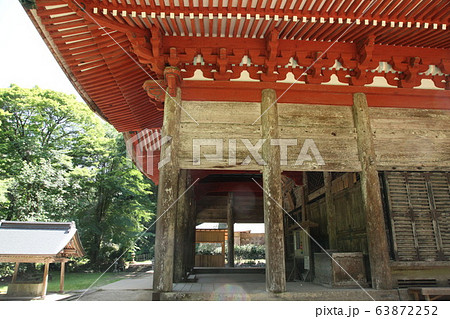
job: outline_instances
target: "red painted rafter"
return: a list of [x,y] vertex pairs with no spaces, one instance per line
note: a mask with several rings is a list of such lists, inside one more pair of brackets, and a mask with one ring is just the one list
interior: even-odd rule
[[429,10],[429,11],[424,13],[423,15],[423,19],[430,19],[434,21],[436,21],[436,20],[439,16],[449,14],[450,12],[450,2],[446,0],[442,0],[437,11],[438,12]]
[[[264,16],[261,24],[253,18],[251,18],[255,20],[252,24],[251,28],[249,32],[251,37],[255,36],[256,27],[260,26],[256,35],[258,37],[263,37],[263,32],[267,32],[273,26],[267,27],[268,23],[269,25],[273,22],[270,20],[266,20]],[[198,23],[201,29],[199,33],[197,30],[196,34],[204,35],[206,29],[210,33],[209,28],[210,30],[213,22],[208,15],[208,18],[200,19]],[[301,29],[301,25],[297,24],[294,30],[289,31],[289,28],[291,28],[290,21],[288,21],[286,31],[282,31],[281,38],[287,35],[289,39],[290,38]],[[360,23],[360,26],[356,25],[351,28],[364,29],[359,31],[353,31],[347,35],[341,38],[346,41],[352,41],[349,37],[352,33],[358,33],[365,32],[365,24]],[[329,30],[332,28],[328,28],[327,25],[333,25],[325,21],[325,25],[323,28],[317,25],[313,27],[316,29],[320,29],[320,32],[309,32],[315,34],[320,34],[325,39],[328,35],[323,34],[322,30]],[[169,19],[167,15],[164,19],[159,17],[155,20],[163,19],[162,20],[163,25],[160,25],[160,29],[161,28],[169,33],[172,32],[172,28],[169,27],[168,22],[163,23],[167,19]],[[386,27],[382,27],[379,20],[375,31],[377,34],[381,34],[377,31],[379,30],[390,32],[389,20]],[[240,25],[238,20],[233,30],[233,35],[238,36],[237,32]],[[178,28],[178,24],[176,22],[177,16],[174,17],[176,18],[168,20],[175,28]],[[242,33],[244,34],[249,30],[244,21],[244,27],[242,29]],[[228,19],[224,19],[226,23],[228,31],[229,31],[231,23]],[[364,10],[364,4],[358,7],[358,10]],[[398,43],[394,43],[397,45],[401,43],[401,38],[397,38]],[[413,28],[411,31],[407,31],[414,35],[415,31]],[[330,39],[336,39],[340,36],[335,37],[329,36],[328,37]],[[209,19],[209,27],[204,25]],[[369,27],[372,28],[371,20],[367,20],[369,21]],[[281,23],[285,24],[284,15]],[[181,30],[175,32],[178,34],[181,34]],[[227,36],[231,36],[229,32],[226,32]],[[345,30],[345,28],[341,28],[343,33]],[[312,37],[312,40],[320,39]],[[345,4],[340,7],[344,9]],[[246,17],[242,18],[247,21]],[[191,21],[194,27],[195,24]],[[186,27],[183,29],[187,31]],[[321,22],[316,22],[316,24],[320,23]],[[360,21],[366,21],[365,19]],[[308,30],[302,30],[306,32]],[[347,10],[349,11],[352,7]],[[395,8],[399,8],[399,6]],[[440,24],[438,27],[440,28]],[[445,47],[445,41],[444,44]]]
[[399,5],[390,12],[389,12],[388,16],[390,20],[398,19],[399,17],[400,16],[409,10],[413,8],[415,8],[413,7],[423,0],[415,0],[407,2],[406,1]]
[[[221,13],[225,15],[230,12],[234,17],[238,13],[244,14],[249,13],[263,16],[267,14],[272,17],[276,14],[281,15],[287,15],[290,19],[294,16],[307,17],[315,16],[319,19],[332,1],[327,1],[319,12],[317,9],[321,2],[320,0],[316,1],[312,10],[307,10],[312,2],[307,2],[302,11],[297,8],[303,2],[298,0],[294,10],[280,9],[281,1],[272,9],[267,6],[263,8],[261,0],[256,7],[251,9],[240,6],[231,6],[232,1],[229,2],[228,7],[224,7],[220,5],[216,7],[199,5],[198,7],[190,6],[173,6],[173,8],[167,8],[163,6],[164,1],[161,1],[159,6],[150,7],[146,6],[146,13],[154,12],[159,15],[162,12],[169,13],[169,11],[177,15],[181,13],[188,15],[192,12],[196,17],[200,14],[207,16],[211,13],[215,15]],[[357,12],[352,12],[360,2],[358,0],[351,5],[351,0],[348,0],[336,11],[341,1],[337,0],[327,12],[327,17],[342,18],[356,18],[370,5],[371,1],[366,1],[361,5],[359,5]],[[408,2],[382,0],[372,6],[362,18],[371,20],[375,18],[389,19],[388,13],[395,9],[399,2],[401,7]],[[397,20],[405,22],[409,21],[412,22],[426,22],[433,23],[429,21],[414,20],[415,15],[411,15],[411,13],[419,14],[424,7],[428,8],[427,10],[437,13],[440,9],[438,5],[429,2],[423,3],[413,10],[407,17],[403,15],[398,16]],[[92,9],[93,7],[104,8],[109,10],[126,10],[130,12],[142,8],[131,8],[125,4],[120,4],[116,6],[106,2],[87,4],[87,8]],[[202,0],[198,3],[202,4]]]

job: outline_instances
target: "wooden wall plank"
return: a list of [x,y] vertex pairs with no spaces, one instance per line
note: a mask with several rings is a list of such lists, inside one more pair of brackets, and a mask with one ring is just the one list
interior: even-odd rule
[[357,252],[368,253],[366,226],[366,220],[363,208],[362,194],[360,182],[358,182],[344,189],[333,195],[333,202],[335,207],[337,240],[339,251]]
[[374,137],[374,145],[377,158],[377,168],[380,170],[390,169],[405,170],[425,170],[448,169],[450,165],[450,111],[446,110],[441,110],[382,108],[369,108],[369,112],[371,120]]
[[[261,136],[260,125],[259,114],[259,104],[250,102],[185,101],[182,108],[198,121],[199,126],[183,111],[180,132],[181,142],[179,154],[180,167],[186,169],[226,169],[257,170],[261,168],[252,157],[250,165],[240,165],[250,153],[240,139],[247,139],[254,145]],[[350,106],[314,105],[278,103],[279,113],[278,117],[280,138],[298,139],[298,146],[288,146],[288,165],[283,165],[282,170],[303,171],[337,171],[354,172],[361,171],[358,154],[355,129]],[[450,111],[446,110],[395,108],[368,108],[374,138],[373,142],[377,158],[377,170],[391,169],[402,170],[446,169],[450,167]],[[224,139],[223,150],[224,159],[216,162],[210,162],[201,157],[201,165],[193,165],[192,157],[193,149],[192,139]],[[313,139],[326,165],[318,165],[314,158],[310,161],[306,161],[299,167],[294,164],[306,139]],[[236,139],[236,165],[229,164],[229,139]],[[201,155],[215,153],[214,146],[202,146]]]
[[373,129],[383,128],[388,128],[400,130],[404,128],[409,129],[417,129],[440,130],[449,131],[450,129],[448,123],[450,123],[450,111],[446,110],[421,109],[405,108],[379,108],[374,107],[369,108],[369,112]]
[[[248,139],[254,146],[261,137],[260,120],[254,122],[259,116],[258,104],[252,103],[224,102],[196,102],[191,101],[183,103],[183,108],[198,121],[199,125],[193,122],[186,113],[182,117],[182,122],[180,130],[181,144],[179,155],[180,168],[203,169],[228,169],[257,170],[261,168],[251,155],[250,165],[240,165],[250,154],[241,139]],[[282,170],[302,171],[306,170],[349,171],[360,171],[356,142],[356,135],[350,107],[337,106],[280,104],[281,109],[278,119],[280,123],[280,138],[287,139],[296,139],[298,145],[288,147],[288,165],[282,165]],[[193,139],[225,139],[223,145],[223,159],[212,162],[205,159],[203,154],[213,154],[217,151],[215,146],[201,146],[201,165],[193,165]],[[318,165],[318,160],[314,157],[300,165],[296,165],[296,161],[306,139],[312,139],[316,145],[323,158],[325,165]],[[230,164],[229,159],[229,139],[236,139],[236,165]],[[312,155],[310,149],[307,154]]]
[[351,106],[316,105],[297,104],[279,103],[279,126],[302,126],[311,127],[318,126],[341,127],[339,128],[348,127],[353,127]]
[[197,230],[196,232],[195,241],[196,243],[209,242],[220,242],[220,243],[225,241],[226,230]]
[[[181,115],[181,123],[194,123],[193,118],[200,124],[216,124],[220,123],[235,124],[242,124],[251,125],[260,116],[260,104],[251,102],[243,102],[193,101],[183,101],[183,111]],[[258,121],[252,126],[259,127],[260,125],[260,121]]]

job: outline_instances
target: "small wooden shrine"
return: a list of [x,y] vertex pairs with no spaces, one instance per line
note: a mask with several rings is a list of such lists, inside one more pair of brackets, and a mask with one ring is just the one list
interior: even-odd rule
[[[16,297],[30,297],[45,296],[47,289],[49,266],[50,263],[61,263],[60,284],[60,292],[64,292],[64,285],[65,263],[72,257],[81,257],[85,254],[74,222],[30,222],[0,221],[0,262],[15,263],[14,273],[11,282],[8,286],[7,294]],[[44,263],[44,272],[41,280],[37,281],[29,282],[18,281],[19,267],[20,263]]]

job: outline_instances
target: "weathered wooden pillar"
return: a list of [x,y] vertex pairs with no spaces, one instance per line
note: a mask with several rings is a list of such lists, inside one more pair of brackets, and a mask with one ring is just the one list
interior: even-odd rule
[[[305,225],[302,230],[310,234],[310,227],[307,226],[311,220],[310,216],[310,212],[307,207],[309,200],[308,195],[309,197],[309,192],[307,172],[303,172],[302,181],[303,182],[302,191],[301,203],[302,207],[302,223]],[[310,278],[314,278],[314,263],[313,252],[311,248],[312,244],[311,243],[311,239],[308,234],[305,238],[304,248],[305,252],[304,259],[304,266],[308,271],[307,276],[308,277],[304,279]]]
[[177,87],[175,98],[166,93],[164,107],[164,117],[162,131],[162,137],[168,136],[172,139],[161,146],[161,159],[171,157],[159,170],[159,179],[157,209],[157,217],[155,247],[155,264],[153,282],[153,289],[158,292],[164,292],[171,291],[173,286],[174,247],[176,208],[177,206],[175,202],[178,196],[178,182],[179,168],[177,156],[179,141],[179,130],[181,111],[181,90]]
[[61,261],[60,279],[60,288],[59,292],[62,293],[64,292],[64,288],[65,272],[65,261]]
[[227,210],[227,232],[228,238],[227,242],[228,252],[228,266],[230,267],[234,267],[234,227],[233,204],[233,195],[232,193],[228,193]]
[[[186,225],[184,245],[183,253],[184,255],[184,271],[186,275],[193,267],[193,249],[195,249],[195,237],[195,211],[193,210],[194,200],[194,189],[192,188],[185,193],[186,199],[186,207],[185,205],[186,213]],[[192,184],[191,174],[187,171],[187,186]]]
[[337,247],[336,229],[337,225],[336,223],[335,208],[333,200],[331,185],[332,187],[332,179],[331,172],[323,172],[324,179],[325,191],[325,197],[327,217],[327,231],[329,238],[329,249],[336,249]]
[[48,261],[45,261],[44,267],[43,282],[42,280],[43,285],[42,288],[41,296],[45,296],[46,294],[48,282],[49,263]]
[[19,267],[20,263],[18,262],[15,263],[14,271],[12,279],[12,283],[15,283],[17,279]]
[[[185,276],[185,246],[187,238],[187,228],[189,208],[188,206],[189,202],[187,196],[189,195],[185,194],[181,197],[180,197],[177,203],[175,237],[174,260],[174,282],[181,282]],[[178,192],[179,196],[185,192],[187,187],[187,170],[181,170],[179,175],[178,184]]]
[[278,111],[276,101],[276,94],[274,90],[270,89],[266,89],[262,91],[262,98],[261,109],[262,115],[261,120],[262,138],[266,140],[262,148],[262,156],[265,162],[263,167],[264,209],[265,237],[266,271],[266,290],[270,292],[284,292],[286,288],[285,263],[283,221],[281,179],[280,156],[280,148],[271,145],[270,140],[279,138],[278,123]]
[[195,241],[196,235],[196,203],[194,194],[194,190],[192,187],[189,192],[190,203],[189,218],[189,239],[187,252],[188,266],[189,270],[193,269],[195,265],[195,251],[196,245]]
[[353,114],[357,135],[357,142],[359,157],[361,164],[361,183],[363,202],[366,218],[366,226],[372,282],[372,287],[378,289],[388,289],[392,288],[391,272],[389,262],[389,252],[384,217],[379,178],[375,163],[376,159],[373,142],[373,136],[370,121],[368,104],[365,94],[356,92],[353,96]]
[[307,172],[302,172],[302,181],[303,185],[302,186],[301,206],[302,222],[305,222],[310,219],[309,218],[307,209],[308,197]]

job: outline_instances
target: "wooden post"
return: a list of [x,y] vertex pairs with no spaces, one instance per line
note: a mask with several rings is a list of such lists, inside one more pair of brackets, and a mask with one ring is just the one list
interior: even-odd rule
[[[181,282],[185,276],[185,255],[184,251],[187,238],[187,223],[189,204],[188,194],[184,194],[178,201],[176,205],[177,206],[176,215],[175,241],[174,256],[174,282]],[[179,196],[184,193],[187,187],[187,170],[181,170],[178,181],[178,192]]]
[[337,249],[336,226],[337,228],[335,212],[335,207],[333,201],[331,186],[332,186],[332,177],[330,172],[324,172],[323,174],[324,178],[325,192],[326,210],[327,214],[327,230],[329,238],[329,249]]
[[[185,205],[186,213],[186,229],[183,252],[184,256],[184,270],[185,274],[191,271],[194,265],[192,259],[193,257],[192,250],[195,249],[195,212],[193,208],[194,202],[194,198],[193,187],[185,193],[186,199],[186,207]],[[188,171],[187,176],[187,186],[192,184],[191,176]]]
[[361,174],[361,183],[363,202],[366,218],[366,227],[368,243],[368,248],[372,281],[372,287],[378,289],[388,289],[392,288],[391,270],[389,264],[389,252],[384,217],[379,178],[375,163],[376,157],[374,149],[372,131],[370,123],[369,110],[365,94],[356,92],[353,96],[353,114],[357,135],[357,142],[359,157],[362,169]]
[[20,263],[18,262],[16,262],[15,265],[14,271],[12,279],[12,283],[15,283],[17,279],[19,267]]
[[221,266],[219,267],[224,267],[225,265],[225,237],[221,243],[222,251],[222,255]]
[[171,138],[168,142],[164,143],[161,147],[161,158],[166,158],[170,155],[170,160],[165,165],[160,168],[160,173],[158,190],[157,211],[157,217],[155,245],[155,263],[153,285],[153,289],[158,292],[167,292],[172,290],[173,286],[174,244],[175,229],[176,203],[178,192],[178,182],[179,168],[177,156],[179,144],[179,130],[181,111],[181,88],[176,88],[176,97],[171,97],[167,92],[165,97],[164,116],[162,131],[162,137],[167,136]]
[[279,139],[278,122],[278,111],[276,101],[276,92],[272,89],[266,89],[262,91],[262,98],[261,109],[262,115],[261,119],[262,137],[266,140],[262,148],[262,156],[265,162],[263,167],[264,211],[266,258],[266,290],[270,292],[284,292],[286,288],[284,241],[282,201],[281,182],[280,153],[280,148],[271,145],[270,139]]
[[234,267],[234,227],[233,204],[233,195],[232,193],[228,193],[227,210],[227,231],[228,239],[227,243],[228,251],[228,266],[230,267]]
[[194,191],[192,187],[189,191],[190,206],[189,215],[189,242],[187,243],[188,247],[187,252],[188,266],[189,270],[193,269],[195,265],[195,252],[196,244],[195,240],[196,236],[196,204],[195,200]]
[[302,175],[302,182],[303,182],[301,195],[302,194],[301,198],[301,202],[302,208],[301,206],[302,221],[305,222],[310,219],[309,218],[307,209],[308,197],[307,172],[303,172]]
[[46,261],[45,264],[44,268],[43,281],[43,285],[42,289],[41,296],[45,296],[46,294],[48,283],[48,278],[49,266],[49,262]]
[[[307,206],[309,199],[308,197],[309,193],[308,183],[307,172],[303,172],[302,179],[303,184],[302,189],[301,206],[302,204],[302,220],[306,226],[310,220],[310,213]],[[312,278],[314,277],[314,262],[311,239],[307,234],[305,237],[304,250],[305,250],[304,263],[305,269],[308,270],[307,277]],[[304,226],[304,230],[310,235],[310,227]],[[309,266],[307,269],[307,265]]]
[[65,261],[61,261],[60,279],[60,288],[59,292],[62,293],[64,292],[64,288],[65,272]]
[[[192,268],[196,267],[195,266],[196,246],[196,234],[197,218],[196,220],[197,212],[197,203],[193,194],[192,216],[193,225],[192,228],[192,232],[191,237],[192,235],[192,239],[191,244],[192,242],[191,251],[191,260]],[[193,189],[192,192],[194,193]]]

